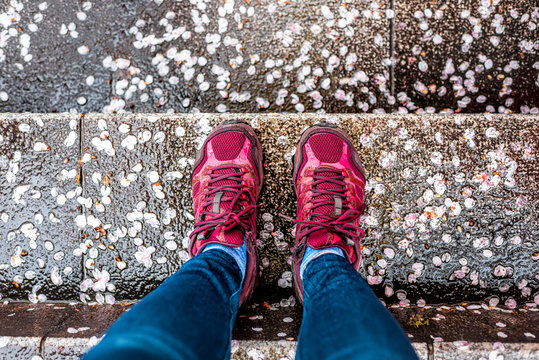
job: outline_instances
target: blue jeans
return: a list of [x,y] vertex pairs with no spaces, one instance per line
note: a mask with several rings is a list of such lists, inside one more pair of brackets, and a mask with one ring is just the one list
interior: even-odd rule
[[[181,360],[192,359],[229,359],[232,328],[237,311],[241,286],[241,273],[236,263],[230,255],[218,250],[208,250],[187,262],[179,271],[167,279],[160,287],[144,298],[118,319],[110,328],[101,342],[84,356],[84,360],[109,359],[123,360],[154,359]],[[329,253],[312,260],[304,272],[304,315],[298,342],[297,359],[418,359],[407,337],[397,322],[380,302],[367,284],[344,258]]]

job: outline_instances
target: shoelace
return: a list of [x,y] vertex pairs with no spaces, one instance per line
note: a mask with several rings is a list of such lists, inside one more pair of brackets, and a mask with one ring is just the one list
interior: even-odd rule
[[[313,179],[311,190],[313,194],[312,199],[312,205],[308,217],[312,220],[299,220],[291,218],[282,214],[280,216],[303,226],[299,235],[301,243],[312,233],[321,230],[327,230],[341,235],[348,240],[348,245],[354,246],[354,240],[358,240],[365,236],[365,232],[360,228],[352,224],[361,214],[365,205],[362,203],[360,210],[352,208],[346,196],[346,189],[347,185],[344,181],[344,176],[341,171],[330,169],[316,169],[312,175]],[[327,205],[334,206],[335,208],[346,209],[346,211],[337,217],[314,212],[314,210]],[[339,189],[321,189],[320,185],[329,182],[338,185]],[[336,175],[331,177],[323,175],[319,173],[333,173]],[[336,202],[340,203],[338,207]]]
[[[208,185],[208,191],[201,205],[204,210],[199,214],[203,220],[195,223],[193,232],[190,235],[191,241],[205,237],[210,230],[214,230],[220,227],[224,227],[224,230],[229,230],[237,226],[241,227],[243,231],[251,230],[247,221],[259,205],[255,205],[254,195],[243,186],[242,178],[245,173],[240,166],[228,165],[224,166],[215,167],[210,175],[211,179]],[[220,211],[219,204],[222,202],[231,202],[229,210],[222,213],[217,213]],[[220,174],[215,172],[217,170],[226,170],[231,168],[235,171],[231,173]],[[214,184],[226,180],[233,180],[235,184],[217,185]],[[237,206],[243,210],[234,212],[234,210]],[[223,195],[227,193],[231,193],[235,196]],[[213,211],[207,211],[209,207]],[[216,203],[218,208],[214,209]],[[218,197],[217,201],[214,200]]]

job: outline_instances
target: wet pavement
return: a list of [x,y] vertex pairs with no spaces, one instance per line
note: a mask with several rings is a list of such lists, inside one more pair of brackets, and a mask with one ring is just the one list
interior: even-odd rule
[[229,0],[217,3],[207,0],[180,1],[160,0],[93,2],[1,0],[0,5],[0,112],[192,112],[316,112],[337,113],[390,112],[496,112],[535,113],[539,111],[537,18],[539,10],[535,1],[487,0],[449,2],[395,1],[305,1]]
[[[39,113],[72,112],[58,116],[41,114],[0,115],[0,298],[6,307],[17,305],[11,301],[80,301],[91,305],[116,304],[96,319],[97,337],[121,311],[122,301],[142,298],[187,260],[187,235],[192,227],[189,177],[196,149],[213,126],[225,118],[240,117],[254,126],[264,145],[266,179],[259,216],[260,285],[253,299],[241,310],[234,333],[235,340],[280,340],[279,345],[235,343],[233,359],[265,357],[292,358],[302,312],[292,294],[289,261],[294,228],[278,214],[294,215],[295,201],[287,163],[303,127],[322,120],[345,126],[359,150],[369,175],[367,209],[361,223],[366,230],[361,273],[416,341],[416,349],[447,360],[478,353],[485,357],[532,358],[538,352],[518,343],[537,340],[535,312],[539,304],[539,173],[537,169],[539,74],[537,27],[539,8],[532,0],[394,1],[358,1],[172,0],[95,2],[0,0],[0,113]],[[97,338],[81,338],[78,343],[54,340],[85,326],[70,313],[54,314],[36,307],[48,330],[13,344],[0,334],[0,355],[7,349],[16,357],[76,358]],[[334,113],[440,113],[521,113],[535,116],[457,115],[452,117],[360,116],[322,115]],[[6,308],[9,314],[37,326],[40,320]],[[80,307],[81,318],[93,319],[92,308]],[[235,115],[172,115],[172,113],[239,113]],[[279,115],[317,111],[321,116]],[[431,303],[453,303],[457,306],[428,308]],[[413,320],[422,324],[429,318],[430,327],[412,325]],[[66,309],[64,304],[44,305]]]
[[449,112],[458,109],[468,113],[495,112],[530,112],[530,105],[538,102],[539,92],[537,85],[539,66],[537,54],[537,20],[526,21],[538,17],[538,8],[526,2],[464,0],[460,1],[431,1],[410,0],[396,2],[395,33],[395,90],[398,101],[411,112],[423,110],[441,112]]
[[126,114],[110,116],[101,114],[75,115],[4,114],[0,123],[5,130],[0,141],[0,177],[5,185],[0,193],[0,240],[6,241],[0,264],[0,295],[5,299],[35,301],[76,299],[88,303],[109,304],[128,299],[137,299],[150,292],[187,260],[188,236],[193,224],[189,178],[196,151],[213,126],[225,119],[235,118],[250,122],[257,132],[264,147],[266,183],[261,195],[258,239],[260,287],[253,302],[290,305],[292,293],[289,262],[293,240],[293,224],[279,217],[280,212],[293,217],[296,205],[288,162],[303,128],[320,121],[334,122],[347,130],[358,148],[367,172],[367,208],[360,223],[366,232],[361,273],[385,302],[406,307],[414,304],[480,301],[491,306],[514,308],[518,306],[536,307],[539,303],[539,250],[537,145],[539,134],[536,116],[514,115],[399,116],[393,115],[265,115],[148,115]]
[[[390,311],[400,324],[413,342],[467,341],[474,342],[536,343],[537,328],[533,325],[538,321],[539,312],[498,311],[474,304],[463,304],[463,305],[434,308],[428,306],[421,308],[415,307],[407,308],[391,307]],[[130,308],[130,304],[91,307],[83,305],[42,304],[38,306],[25,304],[12,304],[1,311],[5,328],[2,332],[2,336],[10,336],[87,337],[94,336],[101,337],[111,324],[122,314]],[[296,341],[302,319],[292,318],[301,307],[282,308],[275,304],[271,305],[258,304],[247,309],[243,309],[235,324],[233,340],[276,340]],[[40,320],[36,319],[35,314],[43,314]],[[34,325],[30,328],[26,325],[30,323]],[[8,313],[15,314],[7,318]]]
[[[539,345],[536,341],[539,312],[523,310],[514,311],[474,304],[463,303],[455,306],[432,307],[428,306],[403,308],[396,306],[389,309],[404,329],[421,359],[457,359],[501,356],[505,359],[537,359]],[[46,304],[11,303],[6,305],[0,305],[0,316],[3,326],[0,332],[0,357],[10,360],[23,356],[40,356],[44,359],[76,359],[99,341],[106,329],[122,314],[130,308],[131,303],[97,306],[64,303]],[[236,322],[231,349],[233,359],[294,359],[296,342],[301,319],[293,318],[295,313],[301,310],[299,306],[282,307],[278,304],[258,304],[243,309]]]
[[1,119],[0,125],[0,238],[2,251],[0,253],[0,293],[2,297],[39,301],[45,300],[44,293],[51,299],[78,299],[78,286],[82,280],[82,268],[80,260],[73,256],[72,250],[79,245],[80,238],[73,216],[80,212],[76,199],[82,192],[82,188],[77,182],[79,173],[78,162],[80,157],[79,122],[77,117],[59,119],[54,121],[36,116],[21,118],[15,116]]

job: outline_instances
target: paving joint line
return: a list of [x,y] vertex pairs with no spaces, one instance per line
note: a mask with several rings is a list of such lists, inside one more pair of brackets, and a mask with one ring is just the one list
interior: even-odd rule
[[49,337],[49,333],[50,334],[59,329],[61,325],[65,323],[69,318],[73,317],[74,313],[71,313],[61,318],[55,325],[51,326],[48,330],[41,338],[39,342],[38,352],[43,359],[45,359],[45,356],[46,342]]
[[432,341],[428,341],[426,342],[427,350],[427,360],[433,360],[435,359],[434,352],[434,345]]
[[395,15],[396,17],[395,10],[395,0],[390,0],[390,7],[393,12],[393,16],[390,20],[390,59],[390,72],[389,76],[390,84],[390,90],[391,96],[395,97],[395,76],[394,78],[395,63],[396,63],[394,58],[395,54]]
[[[84,178],[83,164],[82,159],[84,151],[83,146],[84,124],[84,120],[85,114],[81,114],[79,117],[79,155],[78,159],[79,165],[79,175],[78,173],[79,184],[82,189],[81,196],[86,197],[86,190]],[[83,279],[85,279],[87,275],[85,264],[85,256],[83,255],[80,260],[81,264],[81,273]],[[80,214],[85,215],[86,210],[83,204],[80,204]],[[79,241],[81,241],[83,234],[83,229],[78,230],[79,237]]]

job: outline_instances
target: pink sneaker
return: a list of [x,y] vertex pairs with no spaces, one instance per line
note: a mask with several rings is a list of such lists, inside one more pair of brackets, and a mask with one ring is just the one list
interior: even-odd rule
[[341,249],[352,266],[359,270],[361,253],[359,240],[364,236],[364,231],[359,228],[359,218],[365,207],[364,201],[365,173],[357,153],[350,139],[344,131],[331,124],[322,123],[310,127],[302,134],[293,159],[293,175],[297,200],[296,238],[293,259],[293,264],[296,294],[303,302],[303,289],[300,274],[300,267],[307,245],[315,249],[337,247]]
[[240,298],[240,305],[244,303],[253,292],[256,280],[257,258],[255,245],[256,237],[256,205],[263,182],[262,149],[259,141],[254,131],[250,126],[243,122],[232,120],[223,122],[210,133],[198,154],[192,175],[193,201],[195,216],[195,222],[194,229],[190,235],[190,242],[189,251],[192,256],[196,256],[209,244],[216,243],[232,247],[238,247],[243,245],[245,238],[247,253],[247,263],[244,282]]

